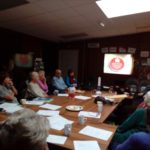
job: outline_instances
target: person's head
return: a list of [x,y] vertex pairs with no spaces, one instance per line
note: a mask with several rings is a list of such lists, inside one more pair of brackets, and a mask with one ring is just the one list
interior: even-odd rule
[[5,86],[9,86],[12,81],[12,79],[10,77],[8,73],[3,72],[3,73],[0,74],[0,84]]
[[49,124],[48,120],[44,117],[37,115],[34,111],[27,109],[23,109],[13,114],[4,122],[0,125],[0,149],[3,150],[11,150],[9,149],[18,150],[46,150],[47,148],[46,140],[48,135],[49,125]]
[[74,77],[74,71],[70,69],[69,71],[68,69],[68,76],[73,77]]
[[39,76],[38,72],[33,71],[32,73],[31,71],[30,77],[30,81],[37,82],[39,80]]
[[37,73],[39,73],[39,79],[41,80],[45,79],[45,71],[43,70],[41,70]]
[[144,103],[148,106],[150,106],[150,91],[148,91],[144,96]]
[[61,77],[62,73],[63,72],[59,69],[56,69],[55,72],[55,76],[57,77]]

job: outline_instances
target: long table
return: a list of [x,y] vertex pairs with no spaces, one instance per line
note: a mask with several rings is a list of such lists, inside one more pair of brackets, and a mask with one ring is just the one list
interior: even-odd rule
[[[86,125],[80,125],[78,122],[78,112],[75,112],[66,110],[66,106],[71,105],[79,105],[83,106],[84,109],[82,110],[87,111],[97,112],[97,106],[94,102],[94,98],[92,98],[90,92],[85,92],[85,93],[81,95],[88,96],[90,96],[91,98],[88,100],[84,100],[72,99],[68,97],[64,96],[52,96],[53,99],[55,99],[51,102],[49,103],[62,106],[60,109],[60,115],[70,120],[74,121],[72,131],[70,135],[64,145],[61,145],[57,144],[54,146],[58,146],[63,148],[64,149],[74,149],[73,142],[75,140],[95,140],[99,143],[101,150],[106,150],[108,147],[116,130],[117,126],[113,125],[105,124],[104,122],[108,117],[114,110],[123,99],[123,98],[114,99],[118,102],[112,105],[104,105],[101,115],[100,119],[90,118],[88,118],[85,124]],[[88,136],[80,134],[79,135],[79,131],[85,127],[87,125],[89,125],[100,129],[104,129],[113,132],[112,136],[106,141]],[[37,111],[40,109],[39,106],[33,105],[24,105],[24,107],[29,108],[35,111]],[[64,135],[63,130],[59,131],[58,130],[50,129],[50,133],[53,134],[60,135]],[[0,121],[1,121],[7,118],[7,114],[3,113],[1,113],[0,116]],[[110,95],[107,93],[103,93],[103,95]]]

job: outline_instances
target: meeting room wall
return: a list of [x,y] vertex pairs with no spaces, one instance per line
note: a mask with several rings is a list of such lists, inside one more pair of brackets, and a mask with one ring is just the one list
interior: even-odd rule
[[37,57],[41,57],[43,56],[43,52],[47,43],[48,43],[50,46],[52,42],[48,41],[38,38],[28,35],[13,31],[6,29],[0,28],[0,66],[0,71],[3,70],[9,71],[13,72],[12,73],[15,77],[15,82],[18,83],[19,83],[28,77],[29,73],[33,68],[28,68],[14,67],[13,70],[10,70],[9,65],[9,63],[12,61],[10,60],[14,60],[14,55],[17,53],[21,53],[26,54],[31,52],[32,53],[34,58]]
[[[73,42],[65,43],[60,44],[59,50],[60,49],[69,49],[67,50],[78,49],[79,51],[78,80],[83,83],[94,82],[96,83],[98,75],[102,77],[102,83],[106,85],[111,85],[116,84],[120,85],[124,84],[127,79],[130,78],[137,78],[139,77],[139,73],[141,73],[145,67],[141,65],[141,61],[140,52],[143,51],[150,51],[150,43],[149,45],[150,37],[150,33],[146,32],[148,33],[144,33],[134,34],[121,36],[102,38],[98,38],[86,40],[82,40]],[[121,75],[105,74],[103,73],[103,69],[104,53],[101,52],[101,48],[106,47],[114,47],[113,46],[118,47],[116,48],[123,47],[127,49],[130,47],[136,48],[136,51],[134,55],[133,53],[134,61],[134,67],[132,75]],[[97,48],[88,48],[88,43],[99,43],[100,46]]]

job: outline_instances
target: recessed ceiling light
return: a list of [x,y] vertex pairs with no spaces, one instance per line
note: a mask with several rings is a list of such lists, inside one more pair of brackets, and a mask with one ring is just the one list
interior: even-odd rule
[[100,22],[100,26],[104,27],[106,25],[102,22]]
[[150,0],[98,0],[100,1],[96,1],[96,3],[101,9],[107,17],[107,18],[111,18],[116,17],[128,15],[140,13],[149,12],[150,10]]

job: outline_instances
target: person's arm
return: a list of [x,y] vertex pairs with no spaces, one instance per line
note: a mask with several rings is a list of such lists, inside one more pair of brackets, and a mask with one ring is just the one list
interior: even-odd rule
[[140,149],[139,145],[140,147],[139,143],[141,142],[137,136],[138,136],[138,133],[131,135],[124,143],[120,144],[116,147],[116,150],[132,150],[136,149],[137,146],[139,150]]
[[38,83],[42,90],[45,90],[43,91],[48,92],[48,86],[45,80],[43,84],[43,82],[39,80]]
[[138,110],[134,110],[136,111],[128,117],[122,124],[118,127],[117,132],[124,132],[132,128],[136,128],[145,115],[146,114],[145,111],[147,110],[141,109],[136,109]]
[[73,86],[72,85],[71,83],[70,85],[70,80],[68,75],[66,78],[66,85],[69,87]]
[[15,94],[13,95],[18,95],[18,92],[14,85],[13,81],[10,81],[10,87],[11,91]]
[[5,88],[0,87],[0,95],[1,99],[5,99],[7,101],[12,101],[17,97],[15,97],[13,92],[12,91]]
[[[60,85],[60,84],[57,78],[54,78],[52,79],[52,86],[58,90],[65,90],[62,88],[62,84]],[[65,87],[68,87],[65,85]],[[62,83],[65,84],[65,83]],[[62,79],[63,80],[63,79]],[[63,82],[64,82],[64,81]],[[64,85],[63,86],[64,86]]]

